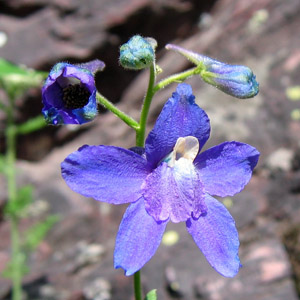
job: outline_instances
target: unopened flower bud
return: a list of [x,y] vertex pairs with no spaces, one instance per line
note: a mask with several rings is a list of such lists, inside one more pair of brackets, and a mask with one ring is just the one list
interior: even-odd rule
[[144,38],[139,35],[134,35],[128,42],[124,44],[120,47],[120,63],[125,69],[140,70],[149,67],[155,60],[155,50],[157,43],[153,38]]
[[200,67],[199,70],[199,74],[204,81],[214,86],[224,92],[232,96],[243,99],[248,98],[254,97],[258,93],[259,89],[259,85],[256,80],[256,78],[251,69],[245,66],[239,65],[232,65],[221,62],[208,57],[185,49],[175,45],[170,44],[166,46],[167,49],[172,50],[181,54],[187,58],[193,63]]

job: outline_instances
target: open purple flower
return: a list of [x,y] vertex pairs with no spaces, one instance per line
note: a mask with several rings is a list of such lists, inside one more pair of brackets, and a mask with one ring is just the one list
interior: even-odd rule
[[145,149],[136,147],[131,150],[110,146],[84,146],[68,156],[62,164],[62,175],[69,187],[82,195],[113,204],[131,203],[125,213],[117,235],[114,257],[115,268],[123,267],[126,275],[131,275],[140,269],[153,256],[159,245],[168,222],[185,222],[188,231],[213,268],[225,277],[234,277],[240,268],[240,261],[238,256],[239,240],[234,220],[224,206],[212,196],[231,196],[241,191],[251,178],[252,171],[258,161],[259,153],[253,146],[237,142],[226,142],[200,153],[199,152],[209,137],[210,131],[209,119],[206,114],[195,102],[191,87],[186,84],[180,84],[165,105],[146,141]]
[[42,90],[42,98],[44,106],[42,112],[47,122],[54,125],[65,124],[82,124],[93,120],[97,113],[96,90],[94,77],[94,73],[99,70],[103,70],[105,66],[103,62],[99,60],[95,60],[84,64],[74,65],[67,63],[57,63],[51,70]]

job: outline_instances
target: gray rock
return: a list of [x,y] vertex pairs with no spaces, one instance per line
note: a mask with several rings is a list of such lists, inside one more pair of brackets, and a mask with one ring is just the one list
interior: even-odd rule
[[111,292],[111,287],[110,283],[106,280],[102,278],[98,278],[94,280],[89,284],[84,287],[83,292],[84,295],[87,300],[110,300],[112,299]]
[[268,156],[266,160],[266,167],[272,171],[278,170],[287,171],[285,172],[290,171],[292,167],[292,163],[294,155],[294,151],[291,149],[283,148],[279,148]]
[[231,279],[219,276],[212,279],[210,276],[206,277],[198,277],[195,284],[196,290],[201,295],[206,295],[205,299],[220,300],[238,300],[240,299],[251,300],[255,299],[260,300],[269,300],[273,299],[280,300],[285,299],[294,300],[298,299],[291,277],[291,268],[285,252],[279,240],[275,239],[266,239],[254,243],[248,247],[242,249],[241,259],[243,264],[243,267],[235,278]]

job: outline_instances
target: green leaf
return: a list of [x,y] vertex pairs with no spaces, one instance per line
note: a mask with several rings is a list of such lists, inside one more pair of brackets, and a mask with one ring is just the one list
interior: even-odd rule
[[36,87],[40,86],[48,74],[45,72],[36,71],[25,67],[26,66],[18,66],[13,64],[9,62],[4,59],[0,58],[0,88],[3,88],[8,94],[12,99],[18,96],[22,93],[27,89],[31,87]]
[[1,275],[5,278],[12,279],[12,280],[17,277],[17,278],[21,278],[25,275],[29,273],[29,269],[26,262],[27,262],[27,257],[24,253],[20,252],[15,256],[15,258],[14,259],[7,263],[7,264]]
[[27,251],[31,251],[35,250],[40,243],[44,238],[49,231],[59,220],[59,216],[55,215],[51,215],[46,218],[46,220],[40,222],[34,225],[30,228],[24,233],[24,241],[23,246]]
[[157,296],[156,289],[154,289],[150,291],[146,296],[144,300],[157,300]]
[[22,187],[18,190],[16,199],[7,203],[5,207],[4,212],[7,216],[16,216],[20,217],[32,202],[33,198],[33,188],[31,185],[27,185]]

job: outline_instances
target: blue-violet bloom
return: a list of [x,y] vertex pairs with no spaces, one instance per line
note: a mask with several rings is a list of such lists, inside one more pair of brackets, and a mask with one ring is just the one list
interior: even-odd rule
[[95,72],[99,71],[104,69],[105,65],[101,60],[94,60],[87,63],[76,65],[63,62],[56,64],[51,70],[42,89],[42,95],[43,107],[42,112],[47,123],[55,125],[66,124],[82,124],[93,120],[97,113],[96,90],[94,76]]
[[232,96],[243,99],[250,98],[256,96],[259,91],[259,85],[254,74],[251,69],[245,66],[241,65],[232,65],[221,62],[200,54],[190,51],[178,46],[171,44],[166,45],[167,50],[172,50],[179,53],[189,59],[193,63],[200,67],[199,70],[199,74],[204,81],[214,86],[224,92]]
[[201,149],[210,136],[210,126],[208,116],[196,103],[189,84],[181,84],[166,103],[146,141],[145,148],[133,148],[129,150],[112,146],[83,146],[66,158],[62,164],[62,176],[71,189],[87,197],[113,204],[131,203],[125,213],[117,235],[114,256],[114,267],[125,269],[125,275],[132,275],[146,264],[157,250],[168,222],[186,222],[187,230],[214,269],[225,277],[232,277],[236,275],[241,265],[238,255],[239,241],[235,223],[227,208],[212,196],[231,196],[241,191],[250,179],[259,157],[259,152],[252,146],[238,142],[225,142],[200,153]]

